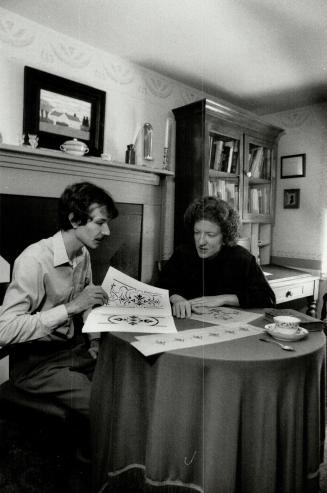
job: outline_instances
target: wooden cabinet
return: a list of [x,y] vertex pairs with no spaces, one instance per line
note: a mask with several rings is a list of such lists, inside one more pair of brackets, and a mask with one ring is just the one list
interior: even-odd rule
[[319,276],[315,276],[306,272],[281,266],[273,265],[265,265],[264,272],[266,273],[267,279],[276,296],[276,304],[285,303],[298,299],[307,298],[308,306],[307,314],[317,318],[317,304],[319,289]]
[[277,139],[282,130],[265,122],[249,112],[233,106],[228,106],[206,99],[185,106],[173,109],[176,121],[176,158],[175,181],[175,245],[183,241],[183,215],[189,203],[197,197],[204,195],[213,195],[218,196],[230,203],[239,213],[242,223],[242,244],[248,243],[252,252],[263,265],[269,263],[271,248],[271,225],[274,219],[274,208],[277,146]]

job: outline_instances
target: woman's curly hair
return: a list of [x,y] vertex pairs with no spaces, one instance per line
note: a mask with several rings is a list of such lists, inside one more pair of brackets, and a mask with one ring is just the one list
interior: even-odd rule
[[223,244],[230,246],[236,245],[239,235],[240,221],[238,213],[224,200],[210,196],[206,196],[204,197],[195,199],[188,207],[184,215],[184,224],[189,234],[193,236],[194,225],[197,221],[206,220],[213,222],[220,226],[223,237]]

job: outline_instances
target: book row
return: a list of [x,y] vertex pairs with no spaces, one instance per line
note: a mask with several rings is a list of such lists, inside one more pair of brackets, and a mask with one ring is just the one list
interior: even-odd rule
[[217,171],[221,171],[229,173],[237,173],[238,168],[239,154],[239,140],[224,140],[215,135],[210,135],[209,156],[209,169],[213,169]]
[[252,146],[249,153],[249,172],[251,173],[251,177],[255,178],[259,178],[270,179],[271,169],[271,150],[267,148],[260,146]]
[[270,214],[270,188],[266,187],[261,187],[257,188],[249,188],[248,207],[248,212],[255,214]]
[[224,200],[230,204],[233,208],[238,210],[239,206],[239,188],[238,183],[233,182],[226,180],[222,180],[212,181],[210,180],[208,184],[208,192],[210,196],[214,196]]

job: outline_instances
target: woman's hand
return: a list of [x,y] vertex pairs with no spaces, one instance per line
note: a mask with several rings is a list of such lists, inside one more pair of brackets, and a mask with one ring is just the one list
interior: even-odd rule
[[224,305],[233,306],[239,306],[239,302],[237,296],[233,294],[226,294],[228,295],[207,296],[196,298],[190,300],[191,309],[194,313],[201,314],[209,313],[211,309],[215,307],[219,307]]
[[175,294],[170,297],[170,301],[172,305],[172,312],[175,317],[180,318],[187,318],[191,317],[191,307],[190,302],[181,296],[176,294]]
[[99,350],[99,339],[91,339],[90,344],[90,346],[88,350],[89,353],[93,359],[97,359],[98,354]]

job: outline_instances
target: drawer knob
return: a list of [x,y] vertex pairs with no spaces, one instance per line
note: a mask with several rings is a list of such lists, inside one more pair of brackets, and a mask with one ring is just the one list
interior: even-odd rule
[[291,291],[287,291],[285,295],[287,297],[288,297],[292,296],[292,292]]

